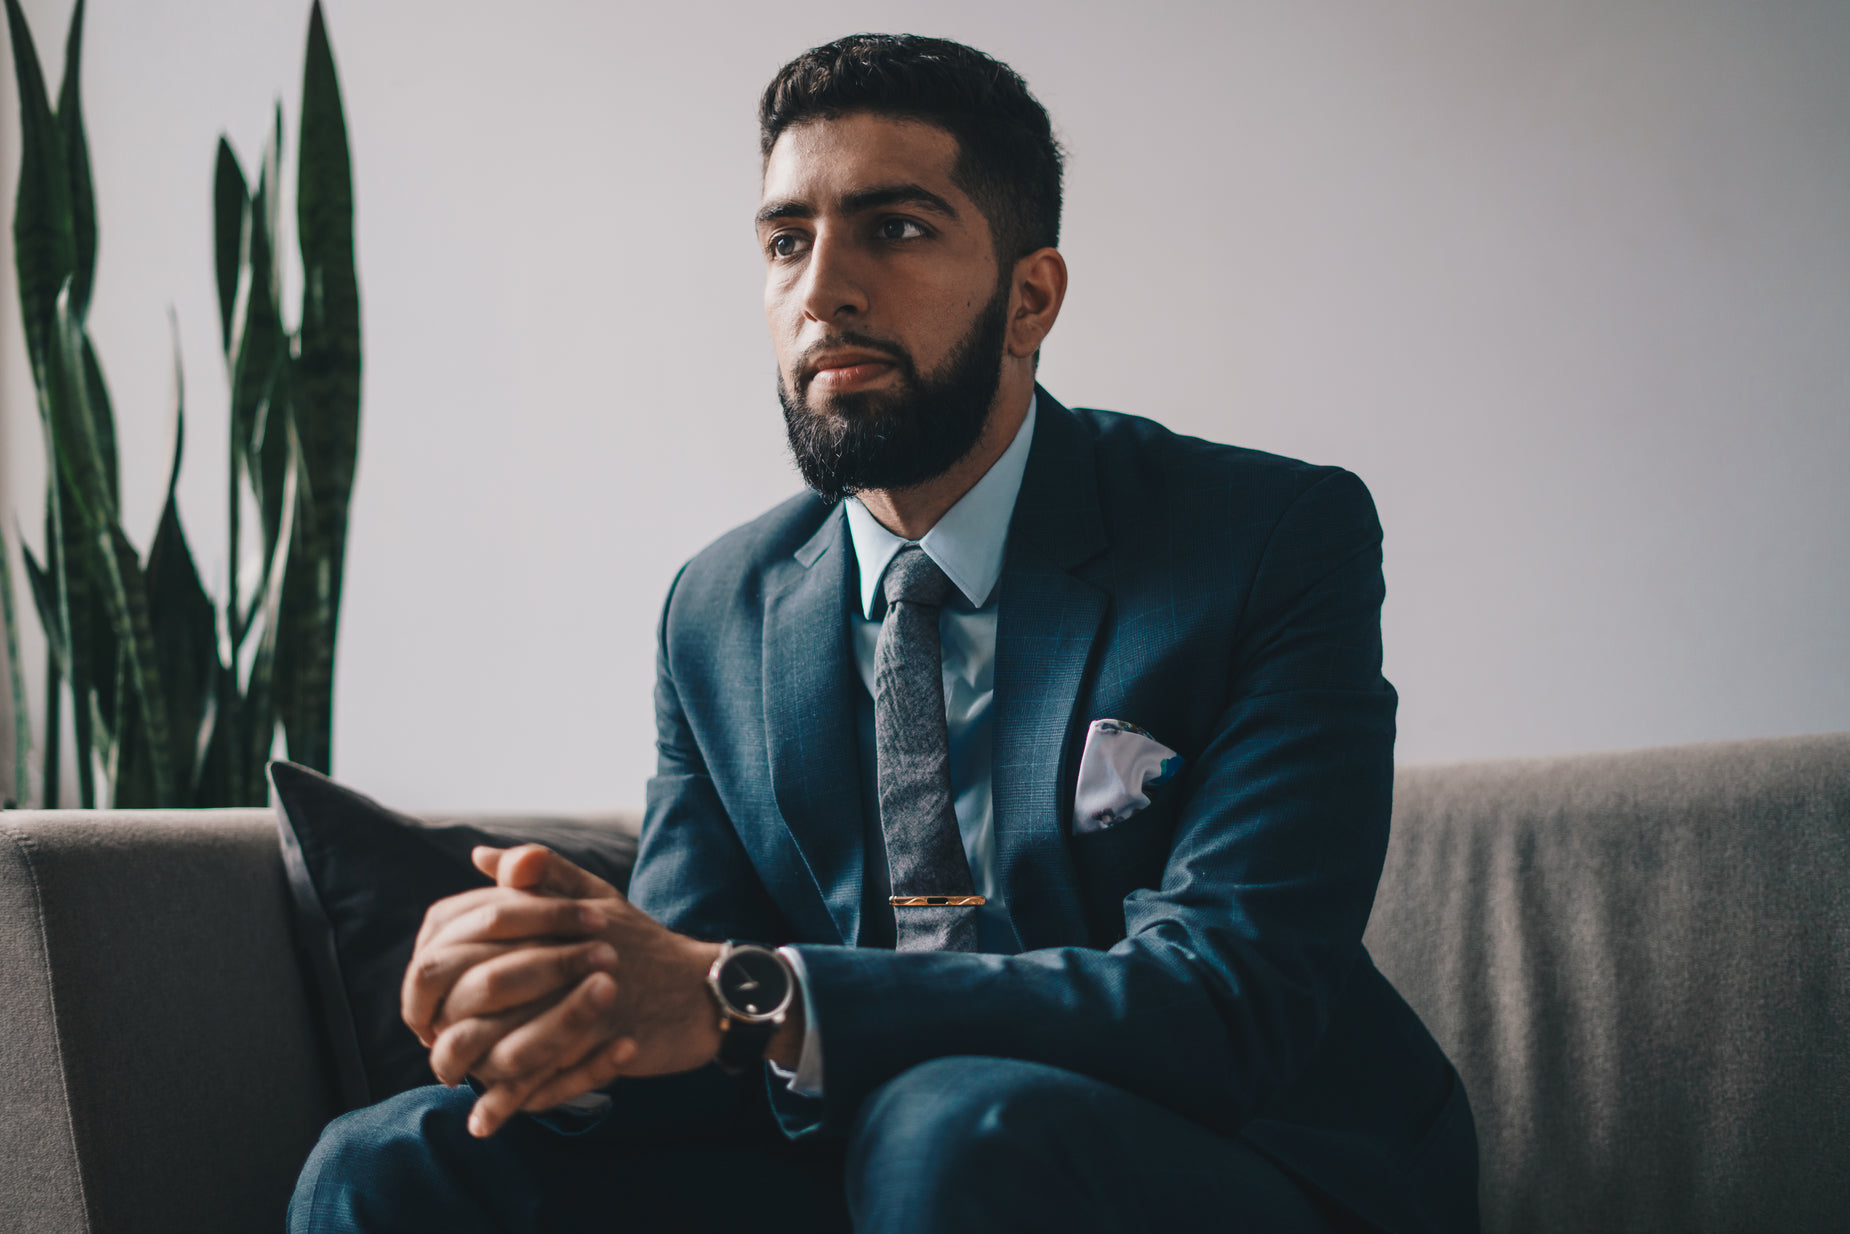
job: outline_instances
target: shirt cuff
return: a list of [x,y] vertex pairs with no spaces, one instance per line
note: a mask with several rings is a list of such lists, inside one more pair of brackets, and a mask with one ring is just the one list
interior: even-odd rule
[[800,1096],[819,1098],[823,1095],[823,1062],[821,1033],[810,991],[806,968],[801,954],[792,947],[785,946],[777,949],[791,966],[804,1008],[805,1030],[797,1067],[794,1072],[774,1062],[767,1063],[777,1075],[786,1081],[790,1091]]

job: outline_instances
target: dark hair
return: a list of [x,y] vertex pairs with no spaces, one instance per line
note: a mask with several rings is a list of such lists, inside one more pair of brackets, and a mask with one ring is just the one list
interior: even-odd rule
[[948,131],[958,143],[959,157],[952,176],[988,219],[998,259],[1005,269],[1024,255],[1058,243],[1063,155],[1046,112],[1012,68],[979,51],[954,41],[913,35],[854,34],[805,52],[781,68],[764,91],[760,104],[761,152],[767,161],[779,136],[792,125],[864,111],[918,120]]

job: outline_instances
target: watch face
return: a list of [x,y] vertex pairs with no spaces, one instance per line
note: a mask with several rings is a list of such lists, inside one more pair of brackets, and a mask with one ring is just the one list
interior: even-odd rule
[[751,1016],[767,1016],[777,1012],[790,994],[788,973],[775,955],[759,948],[736,950],[720,969],[718,983],[725,1002],[736,1012]]

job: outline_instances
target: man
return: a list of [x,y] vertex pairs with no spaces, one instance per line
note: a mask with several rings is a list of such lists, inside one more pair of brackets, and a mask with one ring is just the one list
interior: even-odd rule
[[1380,530],[1365,488],[1349,473],[1179,437],[1144,419],[1061,407],[1033,378],[1068,282],[1057,244],[1061,162],[1046,114],[1010,69],[955,42],[857,35],[805,53],[777,74],[761,104],[766,305],[791,445],[810,490],[718,541],[683,568],[663,612],[656,697],[659,757],[629,898],[540,848],[476,853],[495,885],[432,906],[404,987],[405,1013],[444,1082],[337,1120],[306,1169],[291,1211],[294,1229],[1245,1230],[1467,1230],[1475,1227],[1475,1134],[1457,1075],[1360,946],[1387,840],[1395,695],[1380,674]]

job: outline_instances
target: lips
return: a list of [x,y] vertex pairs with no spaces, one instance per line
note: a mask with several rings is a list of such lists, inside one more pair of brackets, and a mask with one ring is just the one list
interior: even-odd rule
[[819,386],[825,389],[839,390],[871,381],[895,367],[889,362],[881,361],[819,368],[811,379],[812,387]]
[[829,391],[840,391],[874,381],[897,368],[897,364],[892,358],[873,352],[856,350],[827,353],[810,363],[809,385]]

